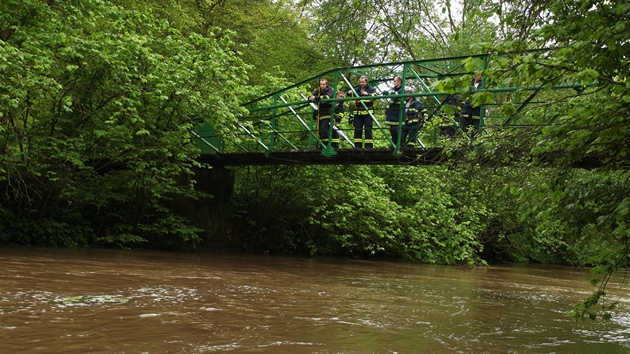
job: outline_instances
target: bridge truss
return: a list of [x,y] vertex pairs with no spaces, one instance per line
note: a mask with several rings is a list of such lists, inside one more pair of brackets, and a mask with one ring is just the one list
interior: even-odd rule
[[[439,134],[439,124],[444,116],[458,132],[457,138],[471,141],[471,135],[463,131],[446,105],[447,97],[458,92],[468,99],[474,95],[481,104],[480,135],[491,135],[499,131],[551,124],[562,114],[562,109],[550,109],[549,102],[572,96],[585,87],[581,83],[571,83],[549,86],[542,82],[522,86],[513,80],[505,80],[510,71],[500,65],[509,54],[479,55],[376,64],[334,69],[243,104],[250,114],[246,117],[242,117],[237,124],[238,132],[223,136],[204,123],[199,123],[191,133],[202,151],[204,161],[216,165],[286,164],[429,164],[441,162],[446,158],[442,152],[449,139]],[[319,139],[316,122],[313,118],[313,106],[306,98],[318,85],[319,78],[326,78],[335,93],[339,91],[347,92],[357,85],[361,76],[368,76],[370,85],[377,89],[374,114],[370,113],[373,122],[374,150],[354,150],[352,139],[354,127],[343,121],[337,128],[341,136],[339,149],[332,149],[330,136],[327,144]],[[404,148],[404,142],[391,140],[389,127],[384,126],[384,112],[391,97],[382,94],[382,90],[388,90],[395,75],[401,75],[403,90],[412,87],[414,94],[403,94],[397,97],[417,97],[427,110],[429,119],[414,139],[418,148]],[[469,86],[475,70],[480,70],[483,76],[483,88],[476,91]],[[328,100],[333,106],[337,101],[354,102],[354,96]],[[400,136],[404,118],[401,113],[398,127]],[[538,55],[537,60],[547,60],[544,55]]]

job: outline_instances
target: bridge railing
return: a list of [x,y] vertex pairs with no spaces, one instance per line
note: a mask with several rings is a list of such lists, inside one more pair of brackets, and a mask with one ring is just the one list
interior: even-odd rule
[[[370,85],[376,88],[375,107],[372,112],[374,148],[390,148],[396,155],[405,142],[392,141],[388,127],[384,125],[384,113],[392,96],[382,95],[383,90],[389,90],[394,76],[399,75],[402,80],[402,93],[407,88],[414,89],[412,94],[403,93],[397,98],[416,97],[423,103],[429,118],[415,138],[421,147],[442,147],[449,138],[439,134],[439,125],[449,124],[458,132],[457,138],[469,140],[474,136],[463,131],[446,103],[450,96],[458,93],[470,101],[473,93],[480,104],[480,135],[507,128],[516,129],[552,123],[563,111],[562,105],[555,105],[553,110],[549,108],[550,101],[561,102],[563,98],[575,96],[575,89],[584,85],[571,83],[549,86],[542,82],[525,87],[504,78],[493,65],[498,56],[482,55],[367,65],[347,68],[338,68],[302,81],[283,89],[243,104],[250,114],[240,119],[234,130],[224,134],[200,125],[191,133],[203,152],[221,154],[244,152],[259,152],[321,150],[323,155],[330,156],[337,154],[332,147],[332,132],[326,142],[320,139],[312,103],[305,99],[318,86],[319,78],[326,77],[335,94],[339,91],[347,92],[358,85],[359,77],[364,76],[368,77]],[[354,129],[345,121],[336,127],[340,134],[339,145],[340,149],[352,148]],[[477,69],[482,73],[483,87],[477,91],[468,85]],[[342,100],[347,106],[355,101],[355,97],[321,100],[333,104]],[[398,130],[404,129],[402,111],[399,117]],[[501,78],[510,83],[503,88],[500,83]],[[466,88],[456,92],[453,87]]]

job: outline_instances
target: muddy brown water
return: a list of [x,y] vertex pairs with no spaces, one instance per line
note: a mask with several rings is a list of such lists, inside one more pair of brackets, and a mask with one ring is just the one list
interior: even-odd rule
[[620,273],[610,282],[607,301],[620,301],[611,321],[574,321],[563,314],[591,292],[588,271],[564,267],[510,265],[472,268],[422,265],[405,263],[322,258],[309,259],[251,255],[190,254],[140,251],[82,250],[0,247],[0,353],[630,353],[630,286]]

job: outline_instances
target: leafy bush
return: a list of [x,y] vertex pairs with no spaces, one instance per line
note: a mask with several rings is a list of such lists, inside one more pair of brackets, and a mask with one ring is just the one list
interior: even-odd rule
[[6,216],[5,241],[59,246],[112,245],[128,247],[146,244],[163,247],[192,247],[199,241],[195,234],[198,229],[161,207],[173,193],[193,195],[191,186],[178,186],[175,180],[192,173],[198,151],[190,142],[191,117],[203,117],[218,127],[230,126],[243,111],[234,97],[240,92],[246,67],[233,50],[238,47],[227,36],[219,38],[194,34],[185,35],[148,11],[130,11],[101,1],[59,2],[50,5],[43,1],[4,1],[0,7],[0,21],[3,37],[0,43],[0,113],[3,148],[0,158],[0,185],[5,192],[3,206]]

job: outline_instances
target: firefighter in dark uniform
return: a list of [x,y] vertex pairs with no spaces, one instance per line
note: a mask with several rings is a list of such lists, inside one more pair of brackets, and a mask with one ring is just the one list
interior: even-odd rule
[[[471,124],[474,128],[474,132],[478,130],[480,126],[481,111],[481,107],[477,106],[473,106],[471,101],[469,100],[463,105],[462,112],[462,119],[460,125],[465,132]],[[470,84],[472,90],[480,90],[483,86],[481,71],[480,70],[476,70]]]
[[317,103],[317,108],[314,114],[321,141],[325,144],[328,144],[330,133],[330,122],[332,110],[332,106],[331,102],[321,102],[321,100],[333,98],[333,89],[329,86],[326,78],[320,78],[319,83],[319,87],[313,91],[312,95],[308,97],[309,101]]
[[386,116],[385,125],[390,126],[390,133],[394,144],[397,144],[398,138],[398,125],[400,120],[400,116],[401,108],[403,100],[399,95],[403,94],[402,89],[402,77],[396,75],[393,80],[394,86],[392,90],[383,91],[383,96],[392,96],[389,100],[389,105],[385,112],[385,118]]
[[446,99],[445,104],[452,107],[454,111],[453,116],[445,112],[441,112],[441,119],[439,127],[440,131],[439,132],[440,135],[445,135],[449,138],[454,138],[456,134],[456,129],[454,125],[453,121],[460,124],[462,117],[461,110],[462,112],[461,100],[462,102],[462,96],[459,94],[455,94],[450,96]]
[[[415,97],[410,96],[405,98],[406,103],[405,108],[404,124],[402,130],[401,145],[410,148],[416,147],[414,142],[417,136],[419,130],[428,117],[427,111],[419,100]],[[410,94],[414,93],[412,89],[406,89],[404,93]]]
[[[355,91],[360,99],[356,100],[355,103],[350,105],[352,112],[352,122],[350,122],[354,128],[354,144],[355,148],[365,148],[369,149],[373,148],[373,139],[372,130],[373,122],[369,112],[373,113],[374,100],[365,98],[377,95],[376,94],[376,89],[370,86],[366,76],[361,76],[359,79],[359,85],[352,90],[348,91],[349,96],[354,95]],[[363,138],[363,131],[365,128],[365,138]]]
[[[334,123],[337,128],[345,116],[346,112],[345,108],[344,101],[339,101],[335,103],[334,112]],[[332,136],[332,141],[331,145],[335,150],[339,148],[339,134],[337,129],[333,129]],[[338,98],[344,98],[345,96],[344,92],[339,91],[336,96]]]

